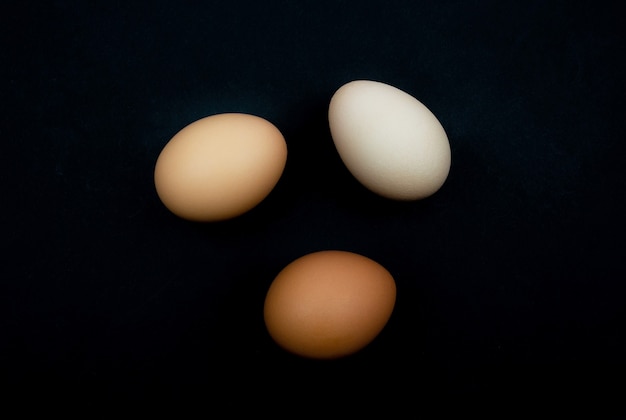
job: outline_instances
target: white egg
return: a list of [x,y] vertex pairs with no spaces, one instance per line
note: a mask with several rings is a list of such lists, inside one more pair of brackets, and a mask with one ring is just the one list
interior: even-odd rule
[[347,83],[337,90],[330,101],[328,114],[331,133],[336,148],[343,162],[356,179],[370,190],[384,197],[397,200],[417,200],[430,196],[441,188],[448,176],[451,163],[451,151],[447,135],[441,124],[431,111],[419,101],[404,91],[384,83],[366,80],[358,80]]

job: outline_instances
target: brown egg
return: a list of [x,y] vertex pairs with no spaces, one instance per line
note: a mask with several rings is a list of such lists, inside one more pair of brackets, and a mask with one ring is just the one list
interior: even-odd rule
[[333,359],[354,353],[366,346],[379,334],[389,320],[395,304],[396,286],[393,277],[383,266],[364,256],[344,251],[321,251],[306,255],[292,262],[281,271],[271,284],[265,300],[264,317],[268,332],[278,345],[291,352],[301,356],[320,359]]
[[278,129],[265,119],[248,114],[226,113],[207,117],[190,124],[177,133],[166,145],[157,159],[154,175],[155,186],[159,197],[165,206],[176,215],[192,221],[216,221],[233,218],[250,210],[261,202],[272,190],[281,176],[286,163],[287,149],[284,138]]

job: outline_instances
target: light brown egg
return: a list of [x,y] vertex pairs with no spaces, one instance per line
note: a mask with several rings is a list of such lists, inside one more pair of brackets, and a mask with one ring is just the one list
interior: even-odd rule
[[185,219],[202,222],[225,220],[241,215],[256,206],[272,191],[282,174],[286,163],[287,147],[284,138],[278,129],[267,120],[253,115],[236,113],[225,113],[207,117],[190,124],[177,133],[166,145],[157,159],[154,174],[155,186],[159,197],[165,206],[175,214]]
[[264,308],[264,319],[269,333],[279,346],[297,355],[319,359],[333,359],[353,354],[368,345],[383,329],[392,314],[396,297],[396,286],[392,275],[380,264],[362,255],[344,251],[320,251],[303,256],[286,266],[273,281],[266,296]]

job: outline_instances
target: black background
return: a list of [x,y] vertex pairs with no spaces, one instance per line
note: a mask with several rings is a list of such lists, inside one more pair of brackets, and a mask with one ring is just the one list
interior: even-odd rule
[[[623,15],[619,2],[523,1],[230,1],[4,2],[0,11],[2,232],[0,347],[2,381],[12,391],[3,397],[35,409],[47,401],[66,408],[86,403],[85,418],[94,418],[126,403],[144,410],[186,409],[209,415],[225,405],[233,412],[251,408],[255,414],[272,414],[293,403],[296,416],[315,408],[337,407],[347,410],[402,409],[411,417],[450,410],[472,412],[461,400],[471,400],[474,407],[493,409],[492,402],[508,400],[504,417],[547,401],[555,412],[588,408],[616,415],[624,390],[625,345],[624,144],[626,140]],[[384,265],[396,278],[399,299],[387,328],[369,347],[351,357],[329,363],[300,359],[277,348],[266,333],[261,315],[264,295],[275,274],[295,258],[320,249],[341,249],[364,254]],[[153,188],[153,166],[161,149],[178,130],[203,116],[225,112],[248,112],[268,119],[283,132],[290,150],[284,175],[271,195],[253,211],[228,222],[201,225],[180,220],[162,206]],[[450,139],[453,162],[448,180],[437,194],[420,202],[398,203],[375,196],[355,181],[335,153],[326,116],[329,99],[340,85],[355,79],[379,80],[404,90],[426,104],[440,120]]]

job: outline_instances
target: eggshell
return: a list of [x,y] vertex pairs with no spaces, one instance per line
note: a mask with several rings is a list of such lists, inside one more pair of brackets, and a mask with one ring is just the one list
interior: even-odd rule
[[447,178],[451,163],[451,153],[449,141],[444,128],[430,110],[418,100],[402,90],[380,82],[365,80],[357,80],[345,84],[336,91],[330,102],[328,113],[331,134],[338,153],[348,169],[360,183],[372,191],[387,198],[399,200],[414,200],[426,198],[439,190]]
[[278,129],[267,120],[253,115],[236,113],[226,113],[209,116],[192,123],[181,130],[165,145],[157,160],[154,173],[155,186],[159,197],[165,206],[176,215],[188,220],[204,222],[224,220],[238,216],[250,210],[257,205],[272,191],[282,174],[286,163],[287,147],[284,138]]
[[319,359],[333,359],[353,354],[369,344],[382,330],[389,320],[395,304],[396,286],[392,275],[380,264],[364,256],[346,251],[329,250],[312,253],[299,258],[285,267],[272,282],[266,296],[264,307],[264,318],[269,334],[283,348],[297,355]]

